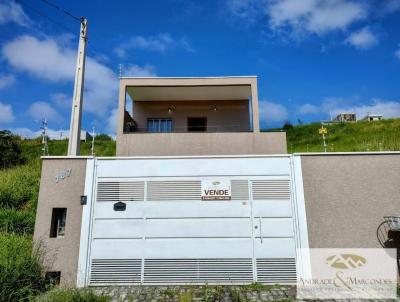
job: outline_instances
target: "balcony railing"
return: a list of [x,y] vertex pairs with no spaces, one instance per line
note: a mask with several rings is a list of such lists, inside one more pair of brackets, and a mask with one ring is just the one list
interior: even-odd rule
[[135,133],[208,133],[231,132],[252,132],[251,126],[242,124],[230,125],[217,125],[197,126],[190,126],[190,131],[188,126],[184,127],[174,127],[171,129],[159,129],[159,131],[150,130],[146,127],[138,127],[135,125],[129,125],[125,124],[124,130],[124,134]]

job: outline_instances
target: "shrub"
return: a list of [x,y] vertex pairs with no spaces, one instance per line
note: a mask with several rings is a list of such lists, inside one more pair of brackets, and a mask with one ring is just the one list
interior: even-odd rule
[[4,169],[24,162],[22,155],[21,140],[19,136],[13,135],[9,130],[0,131],[0,155],[1,153],[0,162],[0,168]]
[[104,294],[96,294],[93,290],[85,289],[54,289],[44,294],[39,296],[34,299],[35,302],[105,302],[112,301],[110,297]]
[[294,126],[289,122],[285,122],[282,128],[284,130],[289,130],[294,128]]
[[26,301],[30,298],[44,291],[46,286],[43,271],[41,264],[40,253],[38,249],[33,249],[31,236],[25,236],[0,233],[0,302]]
[[32,234],[34,229],[35,217],[34,211],[30,210],[24,210],[8,209],[0,208],[0,232],[8,233],[25,234]]
[[95,136],[95,141],[111,141],[112,139],[109,135],[105,134],[100,134]]

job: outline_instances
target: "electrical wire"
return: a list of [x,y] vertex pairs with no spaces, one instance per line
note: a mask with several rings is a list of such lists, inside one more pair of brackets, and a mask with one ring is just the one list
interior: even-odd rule
[[68,16],[80,22],[81,22],[82,18],[77,17],[68,11],[55,4],[50,2],[51,1],[46,0],[42,0],[43,3],[45,3],[50,6],[58,10]]
[[[74,35],[76,37],[77,33],[61,23],[56,21],[44,13],[35,8],[28,4],[27,4],[25,0],[16,0],[19,2],[25,7],[40,16],[56,25],[66,31]],[[66,10],[52,3],[47,0],[40,0],[44,3],[60,11],[76,21],[82,22],[82,18],[79,18],[74,15]],[[87,42],[88,51],[94,54],[94,55],[101,56],[104,52],[99,51],[97,47],[94,46],[92,42],[88,39]]]
[[44,18],[61,28],[68,32],[74,34],[72,35],[76,35],[76,32],[72,30],[64,25],[58,22],[51,18],[47,15],[33,7],[29,5],[24,1],[22,0],[18,0],[18,2],[20,2],[25,7],[32,11],[38,15]]

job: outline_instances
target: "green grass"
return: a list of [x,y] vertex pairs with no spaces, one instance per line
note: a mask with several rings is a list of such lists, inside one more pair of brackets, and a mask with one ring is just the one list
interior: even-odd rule
[[99,293],[97,295],[93,290],[85,289],[54,289],[31,300],[37,302],[108,302],[112,299],[107,295]]
[[[26,164],[2,170],[0,170],[0,231],[13,233],[28,234],[33,232],[34,224],[34,220],[36,209],[40,182],[42,145],[40,140],[35,139],[31,140],[24,140],[22,143],[23,156],[26,160]],[[115,156],[115,142],[111,141],[97,141],[95,144],[95,151],[98,156]],[[49,151],[50,155],[66,155],[67,151],[67,141],[49,141]],[[81,155],[87,155],[91,154],[91,142],[81,142]]]
[[[328,129],[328,134],[326,135],[327,149],[328,152],[352,152],[375,151],[400,151],[400,119],[388,119],[386,120],[372,122],[362,121],[355,123],[335,123],[323,126]],[[317,131],[321,126],[320,122],[311,124],[295,126],[291,129],[287,130],[287,144],[289,153],[300,152],[324,152],[322,137]]]
[[46,288],[40,256],[40,251],[33,248],[31,237],[22,235],[0,233],[0,302],[9,302],[24,301],[44,291]]
[[41,164],[39,159],[34,160],[30,160],[27,164],[11,168],[4,170],[0,170],[0,208],[14,208],[18,209],[35,208],[37,201],[40,177],[40,172]]

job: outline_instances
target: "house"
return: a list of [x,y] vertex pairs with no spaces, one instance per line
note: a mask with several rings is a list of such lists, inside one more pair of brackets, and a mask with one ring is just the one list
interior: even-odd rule
[[[117,286],[181,284],[248,284],[254,282],[269,284],[292,284],[308,274],[310,264],[296,254],[296,249],[334,247],[380,247],[375,234],[384,216],[399,215],[400,152],[354,153],[321,153],[287,154],[285,132],[259,132],[257,77],[187,78],[121,78],[120,83],[116,157],[69,156],[43,157],[42,171],[34,236],[34,241],[43,245],[43,255],[48,276],[60,280],[62,286]],[[386,179],[377,184],[375,179]]]
[[345,112],[341,112],[343,113],[339,113],[333,120],[333,121],[338,122],[356,122],[356,115],[355,113]]
[[374,121],[379,121],[383,119],[383,115],[381,114],[375,114],[367,113],[367,115],[361,120]]

